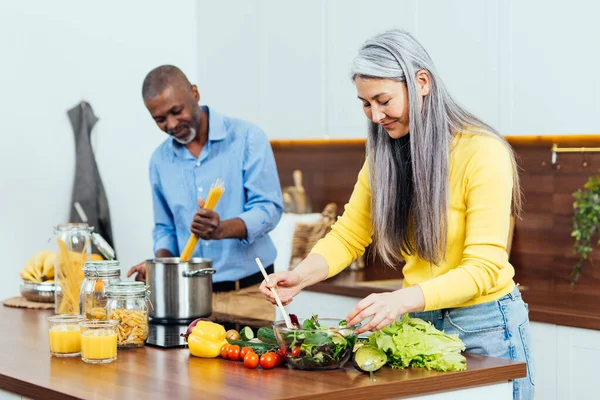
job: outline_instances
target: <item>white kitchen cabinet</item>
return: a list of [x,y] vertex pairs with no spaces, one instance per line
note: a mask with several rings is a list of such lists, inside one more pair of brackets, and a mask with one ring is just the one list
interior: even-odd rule
[[557,362],[559,342],[558,341],[558,325],[535,322],[530,322],[531,326],[531,333],[530,337],[533,361],[534,365],[535,399],[544,400],[558,400],[562,398],[557,397],[557,388],[560,383],[557,378]]
[[583,400],[600,398],[600,380],[596,375],[596,368],[600,355],[600,331],[535,322],[531,322],[532,349],[535,366],[536,399],[543,400]]
[[484,400],[512,400],[513,396],[513,387],[511,381],[465,388],[459,390],[447,391],[431,394],[405,398],[404,399],[437,400]]
[[598,374],[598,363],[600,359],[600,331],[563,326],[559,326],[557,338],[559,345],[557,351],[557,398],[561,400],[571,400],[596,399],[600,398],[600,378]]
[[0,389],[0,400],[29,400],[29,399],[20,395],[16,394]]

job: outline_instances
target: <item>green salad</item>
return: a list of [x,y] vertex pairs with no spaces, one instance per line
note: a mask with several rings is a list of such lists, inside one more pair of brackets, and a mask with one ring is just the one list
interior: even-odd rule
[[331,369],[341,367],[350,357],[356,340],[355,327],[348,327],[345,320],[324,319],[319,320],[318,315],[314,315],[310,318],[306,319],[300,324],[296,315],[290,313],[290,317],[296,329],[281,328],[278,334],[282,336],[281,340],[285,343],[287,362],[300,369]]

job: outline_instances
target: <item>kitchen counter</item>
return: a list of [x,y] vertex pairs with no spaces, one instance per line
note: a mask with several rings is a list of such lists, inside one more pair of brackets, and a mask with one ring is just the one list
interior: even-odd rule
[[[153,399],[217,398],[230,399],[313,399],[319,396],[329,395],[336,399],[379,398],[414,396],[441,391],[451,396],[459,393],[446,391],[480,390],[483,394],[502,385],[502,394],[492,398],[511,398],[510,380],[526,376],[526,367],[524,363],[467,354],[467,371],[455,373],[444,373],[419,369],[394,370],[386,367],[376,373],[376,382],[370,381],[369,375],[360,373],[353,368],[349,361],[344,369],[322,372],[293,370],[281,367],[270,370],[246,369],[241,362],[234,362],[221,359],[203,359],[190,356],[187,349],[161,349],[148,346],[138,349],[118,350],[118,359],[113,363],[102,365],[89,365],[77,358],[52,358],[49,353],[47,317],[51,312],[0,307],[0,334],[2,338],[0,356],[0,389],[34,399],[130,399],[134,398]],[[227,316],[220,315],[219,321]]]
[[[553,290],[534,281],[521,283],[520,289],[524,300],[529,306],[531,321],[542,322],[560,325],[600,330],[600,304],[598,300],[599,294],[580,291],[576,288],[572,290],[559,291]],[[402,275],[400,270],[394,270],[390,268],[372,267],[356,271],[345,271],[327,280],[306,288],[307,291],[361,298],[365,297],[372,293],[377,293],[399,289],[402,282]]]

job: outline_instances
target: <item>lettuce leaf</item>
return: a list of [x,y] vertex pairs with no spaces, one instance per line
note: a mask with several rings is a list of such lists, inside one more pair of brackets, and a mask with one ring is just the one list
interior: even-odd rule
[[412,318],[406,314],[403,318],[370,335],[369,343],[377,347],[386,353],[388,360],[387,364],[394,368],[421,367],[432,370],[447,371],[461,371],[466,369],[466,358],[460,353],[465,350],[465,345],[459,338],[457,334],[447,334],[437,329],[430,323],[418,318]]

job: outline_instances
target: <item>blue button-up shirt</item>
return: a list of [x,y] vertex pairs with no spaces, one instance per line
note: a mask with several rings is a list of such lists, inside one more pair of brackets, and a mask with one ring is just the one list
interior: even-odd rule
[[191,234],[190,226],[198,206],[197,202],[199,197],[206,199],[211,186],[218,177],[224,181],[225,191],[215,209],[222,220],[240,217],[246,225],[247,237],[243,239],[228,239],[207,241],[200,239],[192,256],[211,258],[216,271],[212,281],[217,282],[240,279],[259,271],[254,259],[258,256],[265,267],[272,264],[276,257],[276,249],[268,234],[279,222],[283,211],[281,189],[273,153],[267,136],[260,128],[247,122],[223,116],[204,106],[209,116],[209,127],[208,140],[197,159],[185,147],[169,137],[154,152],[150,160],[149,173],[152,192],[155,225],[153,230],[154,250],[166,249],[176,256],[183,250]]

